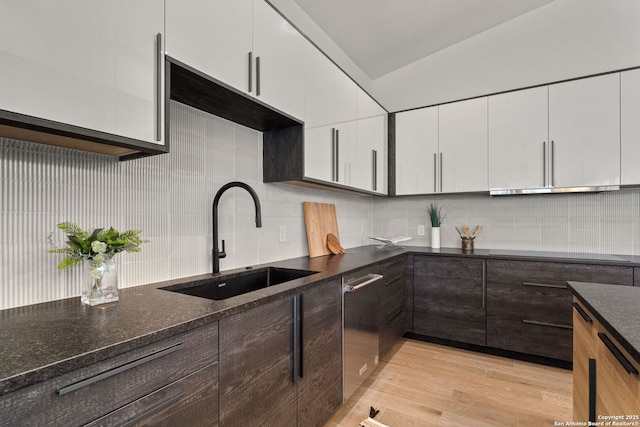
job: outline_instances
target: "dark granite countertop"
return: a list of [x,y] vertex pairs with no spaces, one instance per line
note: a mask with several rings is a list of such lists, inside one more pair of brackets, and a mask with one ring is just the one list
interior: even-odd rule
[[[266,265],[316,271],[319,273],[221,301],[215,301],[167,291],[157,288],[205,280],[212,276],[207,274],[121,289],[119,302],[102,306],[88,307],[81,306],[79,297],[0,311],[0,395],[4,394],[150,343],[191,329],[274,299],[299,292],[312,285],[338,277],[348,272],[409,253],[439,256],[463,256],[489,258],[558,261],[599,264],[640,265],[640,257],[610,257],[552,253],[521,251],[501,251],[477,249],[472,253],[463,253],[460,248],[388,247],[381,249],[376,245],[350,249],[344,256],[302,257],[265,264]],[[224,275],[242,272],[244,268],[224,271]]]
[[573,293],[632,357],[640,364],[640,287],[636,286],[604,285],[598,283],[568,282],[570,288]]

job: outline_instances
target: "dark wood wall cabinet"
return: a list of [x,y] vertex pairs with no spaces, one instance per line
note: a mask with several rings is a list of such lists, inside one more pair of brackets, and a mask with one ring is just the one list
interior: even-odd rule
[[322,426],[342,403],[341,334],[341,281],[334,280],[293,296],[282,298],[221,320],[220,325],[220,426],[255,425],[302,426]]
[[36,425],[59,426],[85,425],[98,426],[125,425],[135,426],[187,424],[193,426],[216,426],[218,419],[218,348],[218,322],[160,341],[11,393],[0,398],[0,426]]
[[414,315],[413,332],[418,334],[482,346],[486,345],[485,274],[486,260],[477,258],[421,256],[413,255],[413,282],[414,292],[413,311]]
[[567,287],[567,281],[591,282],[624,285],[633,285],[633,267],[546,262],[497,260],[491,259],[487,261],[487,345],[491,347],[566,361],[572,361],[572,316],[571,293]]

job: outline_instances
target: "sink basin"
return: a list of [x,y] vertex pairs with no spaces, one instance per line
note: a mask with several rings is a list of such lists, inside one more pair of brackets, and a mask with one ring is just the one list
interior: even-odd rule
[[241,273],[217,277],[204,281],[199,281],[194,284],[169,286],[161,289],[184,294],[215,300],[221,300],[286,282],[313,274],[317,273],[316,271],[302,270],[274,267],[268,267],[255,270],[249,270]]

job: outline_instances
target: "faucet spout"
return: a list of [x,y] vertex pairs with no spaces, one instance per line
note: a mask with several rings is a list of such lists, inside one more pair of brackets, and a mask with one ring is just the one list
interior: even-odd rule
[[218,207],[219,201],[223,193],[230,188],[235,187],[239,187],[245,189],[251,196],[254,202],[255,210],[255,219],[256,227],[258,228],[262,227],[261,210],[261,205],[257,193],[248,184],[241,182],[235,181],[226,184],[218,190],[214,198],[212,208],[212,216],[213,226],[212,230],[213,236],[213,247],[212,252],[213,270],[213,274],[219,273],[219,259],[226,257],[224,239],[222,242],[222,251],[220,251],[218,244]]

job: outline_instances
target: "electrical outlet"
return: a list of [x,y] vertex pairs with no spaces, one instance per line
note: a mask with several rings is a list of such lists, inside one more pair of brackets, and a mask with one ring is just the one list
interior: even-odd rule
[[279,228],[279,242],[286,242],[287,239],[286,234],[286,226],[282,225]]
[[424,236],[425,234],[425,225],[418,225],[418,235],[420,236]]

